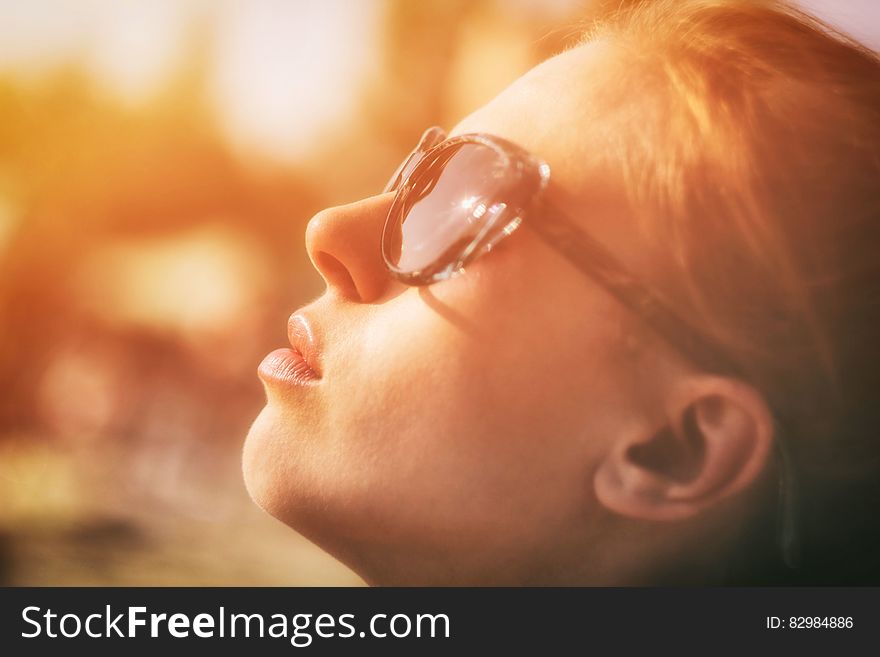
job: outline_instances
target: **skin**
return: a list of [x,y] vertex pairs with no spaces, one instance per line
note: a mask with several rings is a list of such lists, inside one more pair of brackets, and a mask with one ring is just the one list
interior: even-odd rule
[[[318,213],[309,224],[306,241],[311,259],[327,283],[326,293],[304,310],[320,335],[322,379],[314,386],[266,386],[267,404],[248,433],[243,461],[247,489],[259,505],[353,568],[371,584],[627,584],[709,581],[726,549],[759,500],[755,491],[767,475],[772,434],[769,412],[759,393],[740,382],[702,373],[644,328],[632,314],[525,227],[468,267],[464,275],[420,289],[394,280],[385,269],[377,246],[392,195],[384,194]],[[518,143],[551,164],[553,200],[638,272],[652,261],[634,226],[615,175],[597,153],[609,124],[602,119],[622,56],[607,44],[595,43],[563,53],[532,70],[451,132],[488,132]]]

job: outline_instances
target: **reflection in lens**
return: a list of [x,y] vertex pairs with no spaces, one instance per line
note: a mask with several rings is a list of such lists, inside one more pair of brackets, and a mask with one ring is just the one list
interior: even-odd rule
[[384,248],[387,257],[398,269],[408,272],[424,271],[437,263],[453,265],[485,227],[494,223],[506,206],[499,202],[506,181],[504,160],[495,150],[482,144],[466,143],[445,149],[419,167],[412,179],[410,189],[400,215],[403,219],[394,232],[386,237]]

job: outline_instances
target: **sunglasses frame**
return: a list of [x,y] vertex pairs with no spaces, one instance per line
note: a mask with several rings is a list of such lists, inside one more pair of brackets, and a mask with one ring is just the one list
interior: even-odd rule
[[[382,251],[385,266],[394,277],[409,285],[424,286],[453,277],[462,271],[467,264],[491,249],[494,244],[514,232],[521,222],[527,208],[513,205],[510,198],[502,199],[503,207],[495,212],[491,218],[483,222],[480,228],[459,251],[444,259],[439,258],[421,269],[413,270],[400,268],[388,255],[390,242],[403,224],[398,219],[409,209],[407,204],[424,174],[433,169],[445,153],[467,144],[474,144],[493,150],[498,159],[496,165],[508,184],[531,188],[526,195],[529,199],[541,194],[549,181],[549,166],[515,144],[494,136],[483,134],[465,134],[446,139],[442,129],[432,128],[424,134],[419,145],[403,163],[384,190],[397,192],[383,228]],[[476,205],[472,215],[476,220],[478,211],[486,212],[486,204]]]
[[[411,286],[426,286],[461,273],[463,268],[522,225],[528,227],[548,245],[648,323],[654,330],[701,367],[711,371],[742,374],[740,365],[700,330],[678,313],[660,293],[647,287],[624,266],[607,248],[578,226],[547,198],[544,193],[550,182],[550,166],[521,147],[499,137],[482,133],[461,134],[447,139],[442,128],[434,127],[425,132],[416,148],[397,170],[385,188],[385,192],[396,192],[384,224],[380,248],[386,268],[394,278]],[[509,206],[500,218],[488,222],[453,259],[434,263],[419,270],[401,270],[388,258],[386,245],[400,224],[400,214],[405,210],[408,197],[426,168],[444,151],[468,143],[478,144],[494,149],[502,158],[504,172],[518,184],[530,184],[532,189],[527,203]],[[537,220],[526,220],[534,215]]]

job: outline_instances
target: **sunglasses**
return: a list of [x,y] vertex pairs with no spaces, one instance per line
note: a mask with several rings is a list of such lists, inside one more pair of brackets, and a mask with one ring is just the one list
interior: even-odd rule
[[447,139],[443,130],[434,126],[424,133],[418,145],[395,172],[384,191],[396,193],[383,228],[381,247],[384,263],[391,275],[409,285],[428,285],[463,273],[465,267],[524,225],[586,275],[594,280],[698,365],[712,372],[739,373],[739,364],[676,311],[658,292],[647,287],[626,269],[613,254],[561,212],[545,195],[550,179],[550,166],[510,141],[487,134],[464,134]]
[[[395,193],[382,233],[381,250],[386,268],[393,277],[409,285],[428,285],[463,273],[464,268],[523,225],[648,324],[660,336],[704,370],[747,378],[739,363],[695,325],[680,314],[659,291],[650,288],[632,274],[611,252],[557,208],[545,193],[550,181],[550,165],[512,142],[489,134],[464,134],[448,138],[441,128],[433,127],[424,132],[418,144],[393,175],[383,191]],[[791,566],[797,561],[795,522],[795,482],[790,458],[783,439],[775,440],[780,468],[780,541],[785,562]]]

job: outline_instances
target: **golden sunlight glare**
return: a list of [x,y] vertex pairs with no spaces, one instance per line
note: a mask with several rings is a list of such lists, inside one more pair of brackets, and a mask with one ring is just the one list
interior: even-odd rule
[[237,145],[253,148],[268,156],[294,161],[307,157],[317,145],[350,117],[361,89],[378,63],[378,41],[382,4],[375,2],[352,2],[345,0],[327,0],[319,2],[261,0],[247,3],[227,2],[219,14],[216,38],[216,68],[212,88],[221,121]]

